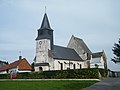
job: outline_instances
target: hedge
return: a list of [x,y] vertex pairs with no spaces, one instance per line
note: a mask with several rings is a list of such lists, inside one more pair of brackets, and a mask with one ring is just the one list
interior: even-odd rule
[[0,79],[10,79],[10,74],[0,74]]
[[[67,70],[63,70],[49,71],[38,72],[24,73],[17,73],[17,79],[100,79],[100,75],[103,77],[107,77],[107,70],[103,69],[90,68],[88,69],[79,69]],[[5,75],[0,75],[0,79],[6,79],[10,78],[10,74],[3,74]]]

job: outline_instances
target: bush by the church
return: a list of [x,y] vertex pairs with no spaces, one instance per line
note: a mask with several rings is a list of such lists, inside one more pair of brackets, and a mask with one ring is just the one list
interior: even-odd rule
[[103,77],[107,77],[108,73],[108,70],[106,69],[99,69],[100,75]]
[[67,79],[65,78],[70,79],[75,79],[73,78],[78,79],[86,79],[95,78],[99,78],[99,76],[98,69],[79,69],[75,70],[67,70],[61,71],[56,73],[56,77],[54,78],[59,78],[57,79],[62,78]]
[[74,69],[76,70],[72,69],[74,70],[63,70],[49,71],[39,72],[25,73],[19,73],[17,78],[20,79],[99,79],[101,77],[107,77],[107,70],[101,69]]
[[[107,70],[103,69],[99,69],[93,68],[95,69],[91,68],[93,69],[77,69],[73,70],[75,69],[71,70],[63,70],[49,71],[38,72],[24,73],[18,73],[17,75],[17,79],[100,79],[102,77],[107,77]],[[6,75],[0,75],[0,79],[6,79],[10,78],[10,75],[8,74],[4,74]]]

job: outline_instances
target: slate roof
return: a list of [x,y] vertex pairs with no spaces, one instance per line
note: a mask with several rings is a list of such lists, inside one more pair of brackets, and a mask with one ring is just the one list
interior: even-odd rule
[[[45,12],[43,19],[40,29],[38,29],[38,35],[36,39],[36,40],[45,39],[52,39],[53,33],[53,31],[50,26],[48,18],[46,13]],[[53,42],[52,40],[51,42]],[[50,36],[50,34],[51,34],[51,35]]]
[[103,52],[95,52],[97,53],[92,53],[92,58],[98,58],[102,56],[103,54]]
[[16,61],[7,65],[4,65],[4,66],[0,68],[0,71],[3,71],[14,68],[18,68],[16,67],[19,66],[18,69],[21,70],[32,70],[31,66],[30,65],[24,57],[23,59],[19,60]]
[[51,29],[50,26],[48,18],[46,13],[45,12],[44,17],[41,25],[41,29],[48,28],[46,29]]
[[70,48],[58,46],[56,45],[54,45],[54,49],[49,51],[49,56],[55,59],[66,60],[72,60],[79,61],[83,61],[79,55],[77,54],[75,50]]
[[49,63],[37,63],[33,66],[49,66]]

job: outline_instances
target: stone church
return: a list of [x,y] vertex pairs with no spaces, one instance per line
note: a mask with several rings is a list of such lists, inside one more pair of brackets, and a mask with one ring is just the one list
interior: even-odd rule
[[[54,31],[50,26],[50,24],[46,13],[45,13],[43,18],[41,26],[38,30],[38,34],[36,40],[36,55],[34,61],[34,68],[36,72],[40,71],[57,70],[75,69],[88,68],[95,68],[96,66],[101,68],[105,68],[106,64],[106,56],[104,52],[105,51],[94,53],[92,53],[82,39],[76,37],[72,35],[72,36],[67,46],[67,47],[60,46],[56,45],[54,45],[53,31]],[[92,62],[93,60],[93,58],[98,61],[99,62]],[[98,58],[98,60],[96,59],[94,58]]]

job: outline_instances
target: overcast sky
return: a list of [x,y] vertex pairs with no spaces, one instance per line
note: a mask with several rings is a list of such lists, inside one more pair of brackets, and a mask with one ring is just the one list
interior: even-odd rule
[[22,51],[21,55],[26,58],[27,58],[30,63],[32,63],[35,56],[35,39],[37,36],[37,29],[39,29],[45,12],[45,6],[48,7],[46,11],[50,22],[51,27],[54,31],[54,40],[55,44],[63,46],[67,46],[71,36],[73,35],[80,38],[84,40],[84,41],[92,52],[95,52],[105,50],[107,57],[108,68],[112,70],[119,70],[120,72],[120,65],[115,64],[110,60],[113,56],[112,50],[111,50],[115,42],[116,44],[118,40],[119,37],[120,39],[120,0],[0,0],[0,59],[6,61],[11,62],[17,60],[19,55],[19,51]]

